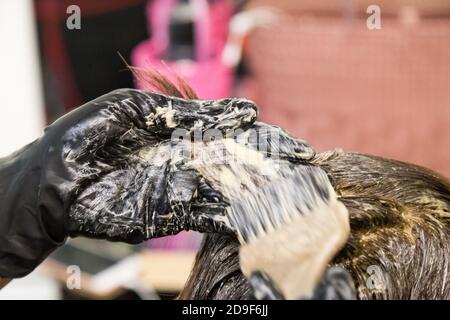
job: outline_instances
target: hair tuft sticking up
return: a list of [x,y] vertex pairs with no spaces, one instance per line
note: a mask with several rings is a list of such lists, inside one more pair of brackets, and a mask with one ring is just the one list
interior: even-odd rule
[[145,89],[172,96],[187,99],[198,99],[198,96],[185,80],[165,64],[166,68],[176,80],[176,84],[172,81],[161,72],[154,67],[142,68],[129,65],[122,55],[118,54],[124,62],[127,68],[131,71],[135,78]]

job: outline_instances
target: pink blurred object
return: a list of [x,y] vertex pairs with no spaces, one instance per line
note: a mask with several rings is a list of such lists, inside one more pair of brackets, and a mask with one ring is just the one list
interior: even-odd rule
[[[165,52],[169,46],[169,28],[171,11],[177,4],[177,0],[156,0],[148,2],[147,11],[150,31],[152,38],[139,44],[132,52],[131,61],[134,66],[144,68],[149,67],[156,68],[171,80],[177,80],[173,78],[180,75],[195,91],[200,98],[212,99],[230,96],[233,82],[233,70],[222,63],[221,54],[227,39],[228,25],[234,10],[233,2],[229,0],[218,0],[211,4],[206,0],[191,0],[190,2],[194,9],[197,18],[194,25],[195,61],[189,60],[162,61]],[[137,87],[143,89],[149,89],[137,81]]]
[[202,237],[201,233],[191,232],[187,232],[183,231],[177,235],[154,239],[148,241],[148,246],[151,248],[165,249],[188,250],[194,250],[198,248],[200,244]]

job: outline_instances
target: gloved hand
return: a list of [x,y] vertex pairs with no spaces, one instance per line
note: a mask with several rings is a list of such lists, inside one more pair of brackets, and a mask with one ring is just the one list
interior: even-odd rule
[[[205,231],[221,231],[221,222],[213,215],[223,213],[223,205],[218,204],[215,191],[208,188],[196,172],[174,161],[170,151],[173,142],[170,138],[175,129],[183,129],[188,133],[214,128],[223,132],[239,128],[247,130],[256,119],[256,109],[251,102],[241,99],[227,99],[214,101],[186,100],[129,89],[124,89],[111,92],[82,106],[61,118],[47,128],[42,137],[6,158],[0,159],[0,277],[13,278],[24,276],[32,270],[69,236],[82,236],[135,243],[154,237],[174,234],[185,229]],[[203,200],[191,208],[194,197]],[[207,200],[213,198],[216,203],[211,206]]]

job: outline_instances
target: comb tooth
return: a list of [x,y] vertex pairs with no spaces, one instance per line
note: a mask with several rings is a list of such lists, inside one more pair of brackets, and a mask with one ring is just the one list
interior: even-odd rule
[[[263,199],[264,203],[264,222],[266,225],[266,229],[267,231],[275,229],[275,227],[277,223],[277,218],[276,218],[279,214],[278,210],[274,210],[274,208],[278,208],[277,201],[276,197],[273,197],[273,191],[271,186],[270,190],[266,190],[265,194],[264,192],[265,198]],[[272,203],[271,199],[273,199],[274,203]]]
[[306,212],[311,212],[313,208],[317,206],[318,202],[316,201],[318,200],[317,195],[317,182],[314,175],[313,175],[311,171],[308,176],[308,180],[306,180],[305,187],[305,192],[307,195],[307,202],[310,206],[309,210]]
[[247,230],[246,231],[247,241],[248,241],[252,240],[255,236],[255,232],[253,223],[251,223],[248,219],[248,217],[244,211],[244,215],[242,219],[240,227],[241,227]]
[[246,233],[245,229],[241,228],[238,223],[239,211],[241,209],[237,208],[235,208],[239,206],[239,203],[234,203],[230,208],[229,212],[228,210],[229,220],[231,225],[234,229],[238,231],[238,234],[245,233]]
[[[277,205],[279,209],[280,207],[280,215],[281,225],[282,225],[289,222],[289,214],[290,208],[288,208],[287,204],[292,201],[291,197],[287,197],[287,196],[293,189],[289,190],[291,191],[286,190],[286,185],[291,183],[290,182],[292,181],[287,180],[285,181],[280,181],[281,186],[280,188],[280,192],[278,192],[277,201]],[[277,189],[276,191],[274,187],[274,193],[277,193]]]
[[255,212],[258,212],[258,220],[257,222],[258,226],[258,230],[260,234],[264,234],[267,232],[267,228],[266,217],[271,214],[270,210],[271,208],[268,204],[264,193],[263,193],[261,198],[261,194],[254,202],[254,208]]
[[281,188],[280,192],[276,192],[275,188],[276,189],[277,189],[274,185],[273,187],[273,192],[275,195],[277,199],[277,208],[279,208],[280,222],[281,225],[285,224],[287,219],[286,218],[286,209],[283,197],[284,196],[282,188]]
[[249,241],[249,237],[246,231],[241,235],[241,240],[239,241],[246,243],[250,242]]
[[241,243],[243,242],[246,243],[249,241],[248,233],[246,228],[237,227],[236,230],[238,230],[238,238]]
[[249,239],[251,240],[255,239],[258,235],[257,228],[255,223],[249,219],[249,216],[246,216],[247,220],[247,224],[250,225],[250,235]]
[[299,188],[299,191],[303,200],[302,204],[301,202],[302,210],[303,214],[310,212],[313,206],[313,201],[312,201],[310,192],[308,192],[308,191],[310,187],[309,182],[304,180],[300,183],[302,183],[301,188]]
[[244,214],[243,219],[243,223],[247,224],[250,228],[251,232],[251,236],[254,236],[256,232],[255,227],[255,221],[252,221],[249,216],[254,213],[254,209],[252,206],[251,199],[251,195],[250,191],[246,190],[244,194],[244,198],[242,202],[242,203],[246,205],[243,207],[250,211],[245,211]]
[[[238,237],[239,238],[240,238],[245,242],[247,242],[249,237],[249,232],[247,226],[242,223],[244,222],[240,221],[239,220],[239,214],[242,214],[242,212],[239,212],[237,208],[234,208],[232,209],[233,213],[233,224],[236,231],[237,229]],[[240,225],[241,224],[242,224],[244,225]]]
[[265,233],[264,222],[263,220],[265,215],[267,214],[267,209],[263,202],[260,206],[261,207],[263,208],[259,209],[257,208],[259,207],[253,206],[252,205],[254,212],[258,212],[257,216],[256,214],[255,227],[256,231],[258,236],[264,233]]
[[262,189],[257,198],[254,198],[253,201],[254,210],[259,213],[258,214],[258,227],[259,231],[265,233],[266,231],[266,226],[265,219],[267,215],[267,210],[268,212],[269,208],[267,204],[267,199],[266,190]]
[[[284,188],[286,192],[283,192],[283,197],[284,209],[286,218],[286,222],[289,223],[291,222],[293,218],[299,214],[298,210],[296,210],[295,206],[289,206],[286,204],[291,203],[296,203],[298,200],[297,196],[292,197],[288,196],[293,192],[292,190],[297,190],[294,186],[290,191],[286,184]],[[291,181],[294,179],[290,179]],[[291,185],[291,183],[288,184]]]
[[[265,209],[268,211],[265,215],[266,232],[271,232],[276,229],[275,228],[274,225],[275,225],[274,216],[274,210],[269,211],[269,209]],[[270,208],[269,204],[267,202],[265,207]],[[269,200],[265,199],[266,202]]]
[[248,241],[254,237],[254,231],[253,224],[249,220],[248,216],[248,212],[246,210],[243,205],[239,204],[238,209],[240,211],[236,211],[240,214],[236,220],[239,228],[243,228],[245,230]]
[[275,215],[277,214],[274,212],[270,212],[264,216],[266,216],[267,230],[267,232],[271,232],[271,231],[275,230],[276,220]]
[[243,211],[244,216],[243,217],[243,224],[244,222],[245,226],[248,226],[249,234],[248,239],[249,237],[249,240],[253,239],[258,236],[256,225],[256,221],[255,223],[254,217],[251,216],[253,212],[258,213],[256,212],[255,212],[253,208],[250,207],[248,201],[249,200],[247,197],[246,202],[247,206],[249,206],[252,211],[252,212]]
[[308,203],[304,201],[301,195],[301,188],[298,187],[298,184],[296,187],[296,192],[294,193],[298,194],[298,196],[295,201],[295,212],[292,213],[293,217],[295,217],[299,215],[304,215],[306,209],[305,206],[309,204]]
[[261,194],[262,197],[258,197],[258,201],[260,204],[261,209],[259,217],[259,222],[261,225],[262,232],[266,233],[268,225],[267,220],[269,215],[273,214],[271,211],[271,207],[269,203],[268,202],[269,197],[267,197],[267,193],[265,189]]
[[292,188],[289,192],[287,185],[290,185],[291,181],[290,177],[285,179],[287,180],[278,182],[276,183],[279,184],[279,187],[273,187],[273,190],[278,199],[278,200],[282,222],[284,224],[289,222],[291,218],[290,219],[291,209],[287,207],[287,202],[291,201],[293,201],[286,196],[291,192],[292,192]]
[[278,228],[283,224],[282,215],[280,211],[281,210],[277,210],[276,214],[275,215],[276,219],[275,220],[276,224],[275,222],[275,228]]
[[275,189],[274,191],[279,199],[279,203],[281,214],[282,222],[283,224],[288,223],[292,220],[293,216],[296,214],[295,210],[287,205],[291,202],[295,203],[297,202],[295,197],[292,198],[288,196],[296,189],[296,185],[291,183],[295,180],[291,176],[286,178],[286,182],[280,183],[279,193]]
[[269,223],[268,218],[270,215],[266,210],[264,214],[262,215],[261,216],[262,233],[267,234],[269,232],[270,228],[270,221]]

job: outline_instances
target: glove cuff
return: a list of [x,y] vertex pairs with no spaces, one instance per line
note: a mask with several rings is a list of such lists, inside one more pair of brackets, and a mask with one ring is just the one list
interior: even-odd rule
[[44,203],[40,203],[39,196],[42,191],[40,186],[41,170],[40,164],[33,156],[38,145],[38,140],[9,156],[0,160],[0,277],[9,278],[15,278],[25,276],[36,268],[55,248],[63,243],[65,239],[56,240],[48,231],[48,223],[53,219]]

